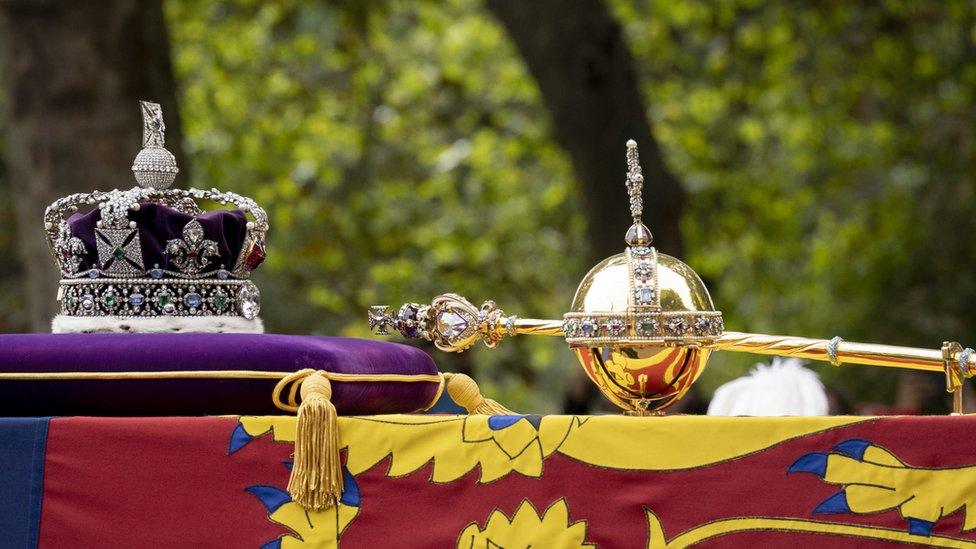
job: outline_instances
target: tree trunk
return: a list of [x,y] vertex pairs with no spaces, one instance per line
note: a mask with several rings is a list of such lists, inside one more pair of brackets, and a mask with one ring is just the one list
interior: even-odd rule
[[487,0],[487,6],[507,30],[537,83],[553,119],[555,138],[568,153],[584,194],[592,263],[622,250],[630,219],[625,187],[625,142],[632,138],[639,144],[645,179],[645,222],[653,233],[655,246],[670,254],[681,255],[680,216],[684,195],[677,181],[666,169],[649,124],[633,66],[633,60],[619,25],[601,0],[578,0],[569,7],[559,0]]
[[0,38],[6,56],[5,81],[7,116],[6,126],[8,173],[16,204],[18,241],[25,272],[29,321],[32,330],[47,331],[56,307],[57,270],[50,256],[42,228],[43,211],[53,200],[69,193],[132,187],[135,183],[129,168],[141,145],[142,125],[138,100],[154,100],[162,104],[167,124],[167,147],[176,155],[182,170],[187,168],[180,146],[181,135],[169,49],[161,0],[0,0]]

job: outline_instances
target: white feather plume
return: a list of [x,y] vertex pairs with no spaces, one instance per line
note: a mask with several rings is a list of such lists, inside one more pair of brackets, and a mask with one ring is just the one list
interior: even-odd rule
[[713,416],[822,416],[828,414],[828,400],[825,389],[816,373],[803,367],[800,359],[775,357],[770,365],[756,364],[754,369],[747,375],[724,384],[716,390],[706,413]]

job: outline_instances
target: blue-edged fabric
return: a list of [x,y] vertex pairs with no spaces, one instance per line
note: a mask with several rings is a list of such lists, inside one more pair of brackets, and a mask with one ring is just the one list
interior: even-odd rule
[[0,418],[0,504],[0,548],[37,548],[42,500],[46,443],[50,418]]
[[445,389],[442,393],[435,404],[426,411],[427,414],[467,414],[466,410],[455,402]]

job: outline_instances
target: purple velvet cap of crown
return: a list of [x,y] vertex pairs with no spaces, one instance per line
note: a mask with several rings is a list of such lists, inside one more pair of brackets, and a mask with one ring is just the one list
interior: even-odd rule
[[[16,334],[0,335],[0,372],[107,372],[197,370],[246,370],[292,372],[307,368],[354,374],[437,374],[437,368],[429,354],[417,348],[395,343],[350,338],[264,334]],[[100,415],[115,416],[139,416],[239,414],[284,414],[273,405],[271,395],[277,380],[269,379],[176,380],[0,381],[0,416]],[[430,404],[438,392],[438,382],[333,382],[332,401],[341,415],[413,412]]]
[[[147,270],[158,264],[163,269],[171,268],[167,263],[167,257],[164,253],[166,242],[171,239],[181,239],[184,226],[192,219],[196,219],[203,228],[205,238],[216,241],[220,257],[211,258],[210,265],[215,269],[223,265],[229,270],[234,268],[245,241],[247,218],[241,210],[218,210],[205,212],[195,217],[185,214],[165,205],[156,203],[142,203],[138,211],[129,211],[128,218],[137,224],[144,265]],[[101,218],[101,211],[97,208],[84,214],[76,213],[69,218],[68,222],[72,235],[84,241],[86,251],[79,269],[86,270],[95,267],[98,260],[95,230],[96,224]]]

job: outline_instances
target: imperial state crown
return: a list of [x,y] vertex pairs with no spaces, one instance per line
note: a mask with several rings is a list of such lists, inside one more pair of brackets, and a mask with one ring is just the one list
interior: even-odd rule
[[[62,275],[57,298],[61,309],[51,324],[53,332],[262,332],[259,291],[249,277],[265,258],[266,212],[249,197],[217,190],[169,189],[179,171],[174,157],[165,147],[165,128],[159,104],[142,101],[143,145],[132,166],[137,185],[130,189],[74,194],[57,200],[47,208],[44,221],[48,242]],[[205,211],[197,201],[234,205],[235,209]]]

